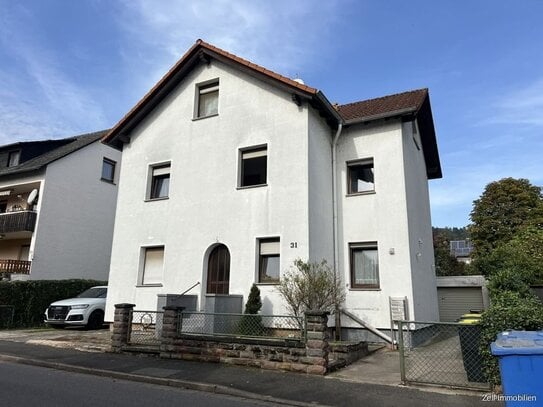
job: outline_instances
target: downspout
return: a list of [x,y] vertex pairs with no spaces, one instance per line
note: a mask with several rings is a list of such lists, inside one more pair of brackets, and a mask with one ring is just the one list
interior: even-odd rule
[[[343,123],[338,123],[338,127],[332,143],[332,178],[333,200],[333,250],[334,272],[336,278],[338,277],[339,269],[339,252],[338,229],[338,223],[337,180],[337,143],[343,128]],[[339,341],[341,338],[341,316],[339,304],[336,304],[335,313],[335,339]]]

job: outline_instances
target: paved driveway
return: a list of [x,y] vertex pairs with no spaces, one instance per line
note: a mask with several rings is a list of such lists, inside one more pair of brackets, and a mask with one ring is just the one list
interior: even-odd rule
[[21,329],[0,331],[0,340],[18,342],[56,347],[73,349],[88,352],[103,352],[109,350],[111,333],[107,328],[96,330],[88,331],[82,328],[74,328],[56,329],[44,328],[42,329]]

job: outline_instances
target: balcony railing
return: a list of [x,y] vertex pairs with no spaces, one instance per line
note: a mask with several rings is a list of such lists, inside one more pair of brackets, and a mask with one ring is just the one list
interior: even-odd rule
[[15,212],[0,213],[0,233],[18,232],[25,231],[33,232],[35,228],[37,213],[34,211],[19,211]]
[[31,266],[31,261],[18,260],[6,259],[0,259],[0,273],[17,274],[29,274]]

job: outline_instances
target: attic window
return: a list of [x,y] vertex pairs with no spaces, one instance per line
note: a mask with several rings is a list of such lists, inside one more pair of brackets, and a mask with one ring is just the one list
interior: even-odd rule
[[17,151],[13,151],[9,152],[8,157],[8,161],[7,166],[10,167],[17,166],[19,163],[20,159],[20,155],[21,151],[19,150],[15,150]]
[[196,118],[202,118],[217,115],[218,113],[219,80],[209,83],[197,85],[197,107]]

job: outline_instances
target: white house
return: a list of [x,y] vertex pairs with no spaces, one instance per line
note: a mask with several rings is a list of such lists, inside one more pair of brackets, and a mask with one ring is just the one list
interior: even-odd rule
[[101,143],[100,139],[106,132],[98,132],[57,140],[21,142],[0,147],[0,273],[10,279],[59,279],[78,278],[107,280],[109,267],[117,191],[118,169],[121,159],[120,151]]
[[[202,283],[188,293],[197,295],[199,310],[218,310],[217,303],[230,297],[239,313],[253,283],[260,285],[264,313],[286,313],[286,307],[276,290],[276,284],[297,258],[319,261],[325,258],[343,279],[347,294],[345,308],[364,323],[383,330],[390,330],[390,297],[407,298],[407,317],[422,320],[437,320],[438,316],[427,179],[442,177],[428,93],[425,89],[334,107],[319,90],[277,74],[199,40],[184,56],[102,140],[123,150],[111,263],[106,320],[112,322],[114,303],[136,303],[136,309],[157,310],[157,294],[179,294],[198,282]],[[351,318],[343,318],[343,327],[361,328]]]

